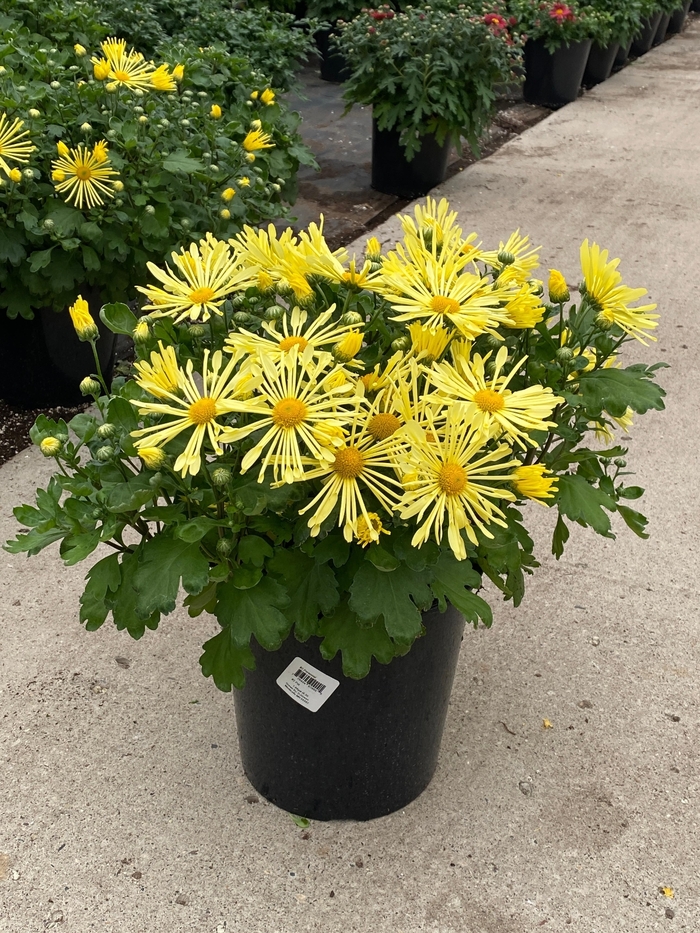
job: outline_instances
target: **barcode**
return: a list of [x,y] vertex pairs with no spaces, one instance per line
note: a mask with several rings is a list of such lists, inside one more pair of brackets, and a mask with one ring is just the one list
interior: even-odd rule
[[293,676],[298,679],[299,679],[321,695],[324,692],[326,685],[317,680],[302,668],[298,668]]

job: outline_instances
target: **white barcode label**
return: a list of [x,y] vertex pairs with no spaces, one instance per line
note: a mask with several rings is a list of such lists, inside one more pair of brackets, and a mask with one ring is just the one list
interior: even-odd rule
[[320,671],[312,665],[297,656],[287,667],[278,678],[276,682],[293,700],[313,712],[318,711],[339,685],[339,681]]

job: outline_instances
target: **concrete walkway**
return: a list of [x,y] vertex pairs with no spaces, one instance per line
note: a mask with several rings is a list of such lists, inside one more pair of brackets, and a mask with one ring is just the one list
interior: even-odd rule
[[[649,933],[700,930],[698,726],[699,483],[698,477],[700,166],[700,23],[679,36],[448,183],[443,192],[487,245],[521,227],[543,246],[543,268],[555,264],[576,282],[580,240],[591,236],[620,257],[628,283],[648,286],[663,315],[658,343],[635,358],[667,361],[668,411],[640,417],[633,431],[629,461],[643,486],[652,539],[644,543],[620,526],[618,541],[606,541],[578,528],[559,564],[547,554],[551,514],[534,506],[542,564],[520,609],[497,605],[494,629],[466,635],[439,768],[431,787],[407,810],[369,824],[314,824],[303,833],[286,814],[256,798],[239,765],[231,701],[197,673],[199,647],[215,625],[177,613],[138,643],[109,628],[87,635],[77,622],[77,599],[84,568],[63,569],[53,552],[27,560],[0,555],[0,932],[29,933],[55,928],[66,933],[303,933]],[[10,510],[48,477],[49,467],[34,450],[20,455],[1,469],[1,537],[14,533]],[[392,221],[379,232],[390,243],[398,227]]]

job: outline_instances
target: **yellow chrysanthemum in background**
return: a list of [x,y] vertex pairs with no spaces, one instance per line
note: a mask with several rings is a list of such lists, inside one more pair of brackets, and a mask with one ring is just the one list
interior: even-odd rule
[[5,112],[0,115],[0,167],[9,176],[12,170],[6,159],[23,164],[27,163],[31,154],[36,148],[27,138],[29,134],[28,130],[23,130],[24,122],[16,117],[11,124]]
[[166,66],[156,67],[152,61],[146,61],[143,54],[131,48],[127,53],[126,40],[114,38],[105,39],[101,44],[103,58],[93,57],[94,75],[97,80],[109,80],[132,90],[137,88],[143,91],[156,90],[175,90],[176,85]]
[[313,361],[313,349],[309,346],[301,354],[295,345],[276,361],[263,352],[259,352],[256,359],[261,371],[260,383],[256,395],[246,403],[245,412],[255,418],[249,424],[227,429],[222,436],[222,442],[234,443],[257,431],[265,431],[253,448],[246,453],[241,463],[241,472],[245,473],[262,457],[257,481],[262,482],[268,466],[272,467],[275,482],[292,483],[303,478],[305,456],[320,459],[330,455],[326,449],[334,438],[342,438],[342,426],[348,422],[349,416],[340,406],[341,398],[351,390],[350,384],[329,385],[332,373],[324,373],[328,360]]
[[[456,225],[457,212],[451,210],[448,201],[443,197],[439,202],[428,196],[424,205],[419,203],[414,207],[414,216],[406,215],[400,215],[405,245],[409,248],[414,245],[427,250],[434,256],[444,249],[452,246],[457,241],[462,242],[462,229]],[[475,238],[477,234],[471,234],[468,240]]]
[[439,326],[432,328],[423,325],[419,322],[414,322],[408,326],[411,342],[410,354],[427,366],[431,366],[433,362],[440,359],[449,343],[452,335],[446,328]]
[[538,284],[528,282],[521,285],[513,295],[504,305],[510,319],[506,326],[513,328],[524,329],[534,328],[543,318],[545,313],[545,308],[540,297],[537,293]]
[[323,479],[323,489],[299,513],[303,515],[315,508],[307,523],[313,537],[319,535],[322,525],[339,505],[337,526],[342,529],[345,540],[349,542],[358,534],[358,521],[361,516],[365,521],[361,531],[373,541],[379,540],[379,531],[370,518],[377,513],[368,511],[363,495],[363,487],[369,491],[390,515],[400,497],[401,485],[395,478],[393,458],[404,443],[395,434],[379,442],[368,432],[365,412],[361,400],[357,400],[351,422],[340,444],[328,452],[319,466],[305,474],[304,479]]
[[167,264],[164,270],[149,262],[147,266],[150,272],[163,286],[136,286],[151,303],[143,307],[160,315],[173,317],[177,323],[185,319],[207,321],[212,313],[222,315],[221,306],[229,293],[254,283],[254,279],[249,270],[240,267],[234,259],[230,246],[209,234],[198,244],[192,243],[189,249],[171,253],[172,262],[176,272]]
[[508,385],[519,370],[526,358],[513,365],[509,375],[500,375],[508,359],[508,349],[502,346],[496,357],[493,373],[489,378],[485,374],[485,366],[491,354],[483,358],[477,353],[470,362],[460,357],[453,366],[446,362],[435,365],[430,374],[431,382],[443,397],[460,403],[465,420],[487,436],[497,436],[504,432],[514,442],[524,448],[526,443],[535,444],[529,436],[531,431],[546,431],[551,427],[556,427],[555,422],[548,420],[554,409],[563,399],[555,395],[550,387],[532,386],[514,392],[508,389]]
[[114,187],[119,174],[112,167],[108,157],[107,143],[102,139],[91,150],[81,143],[75,148],[70,149],[63,143],[58,143],[59,158],[52,161],[52,176],[57,192],[64,194],[67,203],[72,203],[79,209],[103,205],[103,197],[114,198]]
[[[221,351],[215,351],[209,363],[209,350],[205,350],[200,390],[199,380],[193,370],[193,362],[189,359],[185,371],[178,369],[178,385],[181,395],[164,392],[163,397],[171,403],[153,403],[131,400],[142,415],[168,415],[171,420],[136,430],[131,435],[137,439],[137,450],[163,447],[186,430],[193,429],[184,451],[176,459],[174,469],[183,476],[197,474],[201,467],[203,442],[208,438],[213,454],[220,456],[223,452],[219,442],[224,426],[216,419],[233,412],[241,412],[242,404],[238,399],[250,391],[255,379],[250,371],[234,374],[234,360],[224,366]],[[150,379],[143,382],[137,377],[135,381],[149,392]]]
[[492,523],[506,527],[503,514],[496,501],[514,501],[515,495],[502,484],[512,481],[510,468],[518,464],[508,444],[500,444],[492,451],[485,448],[483,434],[470,426],[468,420],[451,415],[442,429],[433,424],[427,432],[415,424],[406,425],[405,434],[410,446],[402,466],[405,470],[403,481],[405,492],[398,506],[401,518],[405,520],[415,518],[419,526],[412,539],[413,547],[421,547],[432,535],[439,544],[442,540],[446,519],[448,524],[447,534],[450,547],[458,560],[466,559],[467,553],[462,531],[475,546],[478,542],[475,528],[488,538],[494,537],[487,526]]
[[553,499],[557,490],[556,479],[544,465],[540,464],[519,465],[513,472],[513,485],[519,496],[539,501],[546,499]]
[[[612,443],[615,439],[614,431],[610,424],[601,421],[599,422],[594,422],[590,425],[594,428],[596,439],[604,443]],[[611,415],[607,412],[604,413],[605,417],[611,419],[623,432],[627,433],[633,425],[633,420],[634,412],[629,406],[623,414],[618,417]]]
[[166,346],[159,340],[159,351],[153,350],[150,355],[150,361],[142,360],[134,362],[138,384],[156,398],[169,398],[178,394],[180,386],[180,369],[174,347],[170,345]]
[[603,250],[594,242],[591,246],[586,238],[581,246],[580,253],[581,265],[584,278],[586,300],[594,306],[598,313],[598,322],[609,327],[616,326],[645,345],[648,343],[644,338],[657,339],[646,332],[656,328],[659,315],[648,313],[656,309],[656,303],[632,308],[630,304],[646,295],[648,290],[641,288],[634,289],[622,284],[622,276],[617,270],[620,258],[608,261],[608,250]]
[[258,128],[249,131],[243,141],[242,146],[249,153],[254,153],[264,149],[273,148],[272,136]]
[[299,249],[306,266],[305,275],[317,275],[338,284],[344,284],[359,289],[367,286],[371,273],[371,262],[367,259],[358,270],[356,259],[350,260],[346,249],[342,248],[331,251],[323,235],[323,214],[319,224],[311,223],[306,231],[300,233]]

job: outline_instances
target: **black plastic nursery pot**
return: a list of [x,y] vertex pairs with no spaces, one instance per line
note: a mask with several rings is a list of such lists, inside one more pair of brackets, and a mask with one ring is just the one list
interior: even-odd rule
[[[79,389],[79,381],[96,370],[90,344],[78,340],[67,309],[58,313],[49,307],[36,311],[32,321],[21,318],[9,319],[4,312],[0,312],[0,397],[10,405],[24,409],[54,406],[74,406],[86,401]],[[82,293],[100,330],[100,337],[97,346],[103,374],[109,384],[113,370],[116,336],[103,325],[99,318],[101,303],[99,292],[85,287]]]
[[652,42],[652,46],[656,46],[660,44],[665,40],[671,16],[669,13],[662,13],[656,33]]
[[591,47],[582,82],[584,86],[591,87],[603,82],[609,78],[619,50],[619,43],[613,43],[605,48],[594,42]]
[[320,56],[320,75],[323,80],[334,83],[342,83],[350,77],[351,71],[344,56],[335,50],[331,45],[331,40],[334,35],[333,30],[320,30],[315,35],[315,40]]
[[399,129],[380,130],[374,119],[372,141],[372,164],[371,187],[381,192],[411,199],[423,196],[445,179],[451,145],[451,140],[448,136],[442,145],[438,144],[434,135],[422,136],[421,147],[411,161],[407,160],[404,148],[400,142],[400,133]]
[[435,608],[422,614],[426,631],[403,657],[394,658],[387,666],[374,661],[367,677],[356,681],[343,676],[340,654],[331,661],[324,660],[318,649],[318,637],[301,644],[291,635],[278,651],[268,652],[255,646],[256,670],[246,673],[245,687],[235,691],[235,709],[242,763],[247,777],[260,794],[284,810],[315,820],[351,819],[367,820],[391,814],[409,804],[428,786],[435,770],[465,622],[452,606],[443,614]]
[[692,0],[690,8],[690,11],[695,12],[700,12],[700,0]]
[[691,4],[690,0],[686,0],[684,4],[672,13],[671,15],[667,32],[670,34],[679,34],[683,30]]
[[656,35],[662,15],[661,11],[658,12],[644,21],[641,31],[634,38],[632,43],[631,52],[636,55],[642,55],[649,51]]
[[530,103],[552,107],[559,107],[571,102],[577,98],[592,45],[592,40],[560,46],[553,52],[549,52],[542,40],[528,40],[525,45],[524,54],[525,66],[524,99]]
[[624,67],[627,63],[632,45],[632,38],[624,44],[619,44],[614,63],[614,67],[617,68]]

